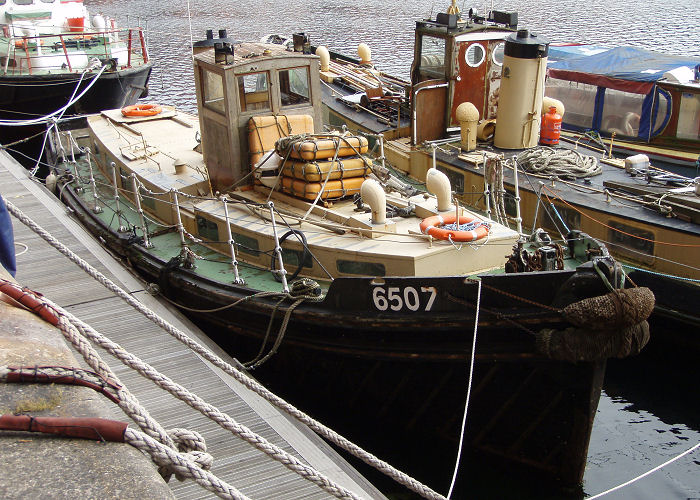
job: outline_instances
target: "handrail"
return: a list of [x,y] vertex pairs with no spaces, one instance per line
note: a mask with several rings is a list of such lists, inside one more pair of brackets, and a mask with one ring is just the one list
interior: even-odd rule
[[[8,30],[6,59],[0,71],[4,74],[33,74],[43,68],[35,62],[43,58],[52,58],[50,65],[46,69],[54,70],[63,67],[70,73],[76,73],[83,70],[75,64],[75,54],[70,48],[73,43],[77,49],[81,49],[81,45],[85,45],[84,49],[94,48],[92,53],[83,51],[78,53],[87,57],[110,58],[114,57],[115,51],[126,52],[127,59],[126,64],[122,64],[122,68],[129,68],[133,65],[139,66],[149,61],[142,27],[91,31],[69,32],[63,31],[59,33],[28,36],[15,36],[14,30]],[[139,37],[140,43],[133,43],[135,34]],[[129,43],[122,42],[123,38],[127,38]],[[18,53],[18,47],[22,52]]]

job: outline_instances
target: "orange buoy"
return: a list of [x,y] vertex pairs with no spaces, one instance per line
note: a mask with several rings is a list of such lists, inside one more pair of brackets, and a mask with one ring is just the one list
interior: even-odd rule
[[154,116],[162,112],[161,106],[154,104],[138,104],[134,105],[127,106],[121,109],[122,115],[126,117],[147,117]]
[[[422,233],[430,235],[437,239],[458,242],[468,242],[477,240],[488,235],[490,228],[489,224],[483,222],[472,217],[460,216],[458,220],[455,214],[447,214],[445,215],[437,215],[426,218],[420,224],[420,229]],[[442,226],[456,223],[458,228],[460,224],[467,224],[474,223],[474,228],[469,230],[451,230],[443,228]]]
[[559,142],[562,120],[562,116],[557,113],[557,109],[555,106],[551,106],[548,112],[543,115],[540,136],[540,143],[546,145],[557,145]]

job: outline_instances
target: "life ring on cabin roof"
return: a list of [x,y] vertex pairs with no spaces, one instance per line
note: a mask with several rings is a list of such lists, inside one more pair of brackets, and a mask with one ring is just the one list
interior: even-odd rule
[[455,214],[447,214],[445,215],[437,215],[426,218],[420,224],[420,229],[423,234],[428,234],[437,239],[448,241],[461,242],[471,242],[487,236],[490,230],[490,225],[473,217],[460,216],[458,223],[460,225],[474,223],[474,229],[468,230],[456,230],[444,229],[442,226],[453,224],[458,220]]
[[121,112],[123,116],[128,117],[147,117],[154,116],[162,112],[162,109],[160,105],[152,104],[138,104],[134,105],[131,105],[121,108]]

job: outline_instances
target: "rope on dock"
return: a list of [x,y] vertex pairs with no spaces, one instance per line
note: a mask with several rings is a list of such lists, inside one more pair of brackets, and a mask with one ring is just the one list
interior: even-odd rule
[[[444,496],[380,459],[301,411],[222,359],[153,312],[73,252],[35,222],[8,200],[4,200],[10,213],[100,283],[175,338],[205,359],[231,376],[240,383],[256,393],[281,410],[291,415],[318,434],[396,481],[414,492],[429,500],[447,500]],[[300,463],[294,457],[281,450],[280,456],[288,455],[289,463],[281,462],[293,471],[292,462]],[[304,477],[311,480],[319,474]],[[305,468],[316,473],[313,469],[301,464]],[[327,483],[332,484],[327,478],[323,478]],[[272,457],[279,460],[278,456]]]

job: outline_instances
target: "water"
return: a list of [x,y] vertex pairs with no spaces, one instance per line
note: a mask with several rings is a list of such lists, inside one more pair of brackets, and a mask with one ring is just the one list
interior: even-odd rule
[[[584,486],[585,495],[597,494],[647,471],[700,442],[700,405],[698,401],[696,356],[662,341],[665,324],[659,322],[652,327],[652,342],[638,358],[610,362],[591,442]],[[228,29],[230,37],[241,40],[255,40],[272,33],[284,35],[302,31],[310,35],[313,44],[324,44],[333,50],[354,56],[358,42],[368,43],[379,69],[407,78],[413,51],[413,29],[416,21],[446,9],[449,0],[430,2],[415,0],[396,2],[373,0],[323,0],[312,4],[274,0],[221,0],[217,2],[192,0],[189,5],[192,38],[203,39],[206,29]],[[521,0],[494,4],[496,9],[519,11],[519,24],[555,42],[585,42],[612,45],[627,44],[681,55],[700,56],[700,3],[695,0],[619,0],[615,1],[543,0],[536,2]],[[91,11],[115,17],[122,26],[127,24],[127,14],[147,20],[150,32],[149,47],[155,66],[150,85],[149,101],[173,104],[186,111],[196,112],[190,48],[190,26],[187,3],[181,0],[162,2],[147,0],[84,0]],[[612,499],[675,499],[700,498],[700,449],[631,486],[607,496]],[[543,498],[540,492],[497,488],[487,488],[474,492],[477,498]],[[444,493],[449,485],[431,485]],[[582,498],[578,493],[556,498]],[[460,7],[468,10],[471,4],[459,2]],[[475,4],[481,13],[487,11],[482,4]]]

